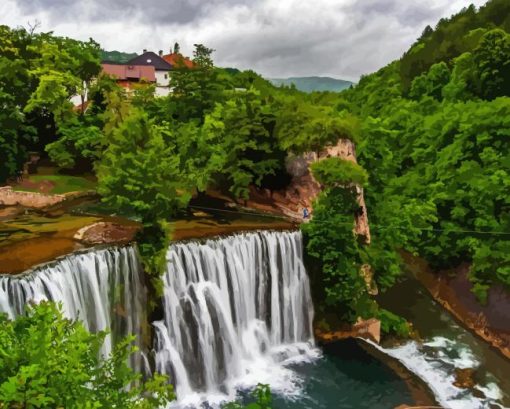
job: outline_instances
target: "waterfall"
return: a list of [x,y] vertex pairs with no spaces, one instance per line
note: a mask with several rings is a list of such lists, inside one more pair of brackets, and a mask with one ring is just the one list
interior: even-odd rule
[[163,299],[164,319],[154,323],[155,333],[156,371],[171,375],[175,384],[177,396],[181,403],[197,402],[234,395],[237,388],[251,387],[259,382],[271,384],[276,389],[292,388],[293,372],[285,368],[286,363],[312,356],[315,352],[312,328],[313,310],[308,278],[303,262],[301,233],[295,232],[256,232],[236,235],[204,242],[177,243],[171,246],[167,254],[167,270],[164,276],[164,294]]
[[[164,294],[162,298],[163,319],[154,323],[154,350],[156,371],[170,375],[180,403],[232,399],[239,388],[250,388],[260,382],[270,384],[273,389],[289,395],[298,390],[300,378],[287,364],[315,358],[318,353],[314,345],[312,328],[313,310],[308,278],[303,262],[301,233],[295,232],[259,232],[242,234],[199,242],[185,242],[172,244],[167,253],[167,270],[164,276]],[[60,302],[66,317],[81,320],[89,331],[109,331],[102,353],[108,355],[116,341],[128,335],[135,335],[137,344],[143,352],[149,340],[147,321],[147,293],[136,247],[95,248],[71,254],[16,276],[0,276],[0,312],[6,313],[12,318],[24,313],[27,304],[44,300]],[[144,353],[132,357],[131,365],[136,371],[148,372]]]
[[[36,268],[18,276],[0,276],[0,312],[7,313],[11,318],[24,313],[26,305],[32,301],[48,300],[62,303],[63,313],[69,318],[81,320],[88,330],[94,332],[105,330],[110,332],[105,341],[102,352],[105,357],[111,352],[112,346],[116,341],[129,335],[135,335],[137,345],[141,348],[146,319],[146,291],[142,281],[142,272],[136,250],[131,247],[99,249],[68,255],[48,264]],[[131,363],[134,369],[140,371],[143,363],[142,356],[134,354]]]

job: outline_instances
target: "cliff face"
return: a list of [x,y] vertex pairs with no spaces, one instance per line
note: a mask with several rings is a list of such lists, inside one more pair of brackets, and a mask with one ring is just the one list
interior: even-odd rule
[[[327,148],[319,153],[309,153],[288,159],[287,170],[292,177],[291,184],[284,190],[272,192],[266,189],[251,188],[250,198],[245,204],[246,206],[270,211],[279,211],[287,216],[300,221],[303,219],[303,208],[308,208],[313,214],[313,202],[321,190],[321,186],[313,177],[310,171],[310,165],[315,161],[331,157],[337,157],[356,162],[356,154],[354,142],[346,139],[340,139],[336,145]],[[364,237],[366,243],[370,244],[370,232],[366,207],[362,188],[357,186],[358,202],[360,206],[360,211],[356,218],[355,233]]]

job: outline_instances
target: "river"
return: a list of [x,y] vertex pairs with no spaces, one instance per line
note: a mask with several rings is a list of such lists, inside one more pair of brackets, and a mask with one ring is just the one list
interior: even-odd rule
[[[404,403],[413,404],[414,400],[407,383],[386,365],[359,345],[357,341],[336,343],[321,349],[316,346],[312,333],[313,309],[308,279],[302,260],[302,241],[300,232],[278,232],[260,231],[207,240],[175,243],[168,250],[161,319],[152,323],[156,336],[152,343],[148,341],[150,324],[146,310],[146,290],[136,248],[131,246],[93,248],[72,254],[19,275],[0,276],[0,310],[13,317],[23,312],[26,302],[46,299],[62,302],[66,316],[81,319],[89,330],[110,330],[111,334],[103,352],[108,353],[115,341],[129,333],[136,334],[141,353],[133,357],[132,366],[146,372],[152,359],[158,371],[169,374],[175,382],[178,400],[172,407],[207,407],[235,397],[238,392],[252,388],[259,382],[270,384],[275,396],[274,409],[350,408],[391,409]],[[426,382],[444,408],[461,409],[505,408],[509,406],[510,362],[458,325],[428,294],[415,280],[407,279],[380,298],[381,304],[411,320],[423,338],[421,343],[410,341],[398,346],[378,348],[384,353],[396,359]],[[455,368],[475,368],[476,387],[470,391],[453,386]]]

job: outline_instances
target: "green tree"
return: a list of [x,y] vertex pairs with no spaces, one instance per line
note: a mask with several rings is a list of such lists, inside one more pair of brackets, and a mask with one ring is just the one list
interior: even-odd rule
[[317,297],[325,300],[325,310],[335,309],[341,317],[353,322],[360,316],[364,317],[373,316],[376,307],[369,297],[366,284],[361,272],[362,265],[364,264],[363,245],[354,232],[355,216],[361,211],[357,199],[356,183],[364,184],[367,179],[366,171],[356,164],[339,158],[328,158],[312,164],[312,172],[314,176],[323,186],[323,190],[314,203],[313,217],[310,222],[302,225],[302,229],[305,236],[307,253],[314,261],[320,281]]
[[0,163],[0,183],[13,176],[21,166],[31,145],[36,137],[36,129],[28,120],[23,110],[35,86],[34,82],[29,73],[32,59],[37,56],[31,51],[31,45],[37,40],[23,29],[12,30],[6,26],[0,26],[0,104],[2,108],[0,112],[0,149],[2,156]]
[[510,34],[500,29],[495,29],[485,34],[482,39],[478,47],[473,53],[475,62],[477,64],[481,96],[486,99],[493,99],[499,96],[510,95]]
[[450,81],[451,74],[447,65],[443,62],[432,65],[429,71],[415,78],[412,83],[410,93],[410,97],[417,100],[426,96],[430,96],[438,100],[442,100],[442,93],[443,89]]
[[271,108],[255,89],[250,89],[245,92],[235,93],[224,104],[217,104],[213,112],[207,115],[202,129],[203,143],[210,147],[211,154],[207,166],[209,167],[212,180],[221,187],[228,186],[230,191],[234,196],[247,198],[250,184],[260,185],[264,177],[282,169],[284,165],[284,155],[279,149],[271,133],[275,119],[271,112]]
[[170,86],[173,92],[168,96],[166,110],[166,115],[169,121],[187,122],[193,120],[202,123],[204,119],[205,114],[211,112],[215,104],[222,101],[225,89],[233,89],[226,76],[213,66],[212,53],[214,50],[208,48],[200,44],[196,44],[195,48],[193,61],[195,65],[192,69],[185,66],[177,67],[173,70],[170,80]]
[[175,215],[178,210],[186,206],[191,196],[191,191],[194,185],[181,171],[180,157],[174,154],[175,146],[169,129],[155,124],[145,113],[133,107],[122,122],[111,131],[109,143],[98,165],[98,192],[102,195],[102,200],[121,212],[138,216],[143,224],[143,229],[139,237],[139,247],[147,272],[158,277],[162,270],[165,254],[168,244],[168,232],[164,221]]
[[207,47],[202,44],[194,44],[195,48],[193,55],[193,62],[200,68],[205,69],[209,69],[213,68],[213,64],[212,55],[215,50]]
[[38,109],[46,110],[52,113],[58,125],[66,121],[72,114],[73,105],[69,100],[72,96],[77,94],[81,96],[83,105],[86,92],[91,82],[100,72],[100,46],[92,40],[87,43],[67,38],[47,36],[40,45],[34,46],[41,55],[34,62],[34,68],[29,72],[40,80],[25,109],[28,113]]
[[73,111],[69,98],[76,94],[84,94],[92,79],[100,71],[98,44],[92,41],[84,42],[54,36],[50,33],[36,34],[21,28],[11,29],[5,26],[0,26],[0,97],[3,109],[0,115],[0,125],[3,130],[0,142],[6,153],[6,161],[0,165],[0,181],[14,174],[26,157],[26,152],[31,149],[42,150],[46,144],[56,140],[60,126],[64,126],[78,114]]
[[368,179],[368,174],[361,166],[354,162],[349,160],[345,160],[340,158],[333,157],[321,160],[312,164],[312,171],[315,178],[322,184],[330,187],[338,185],[342,185],[347,186],[353,184],[361,186],[366,186]]
[[150,379],[143,381],[140,374],[135,374],[127,364],[129,356],[135,351],[131,338],[119,342],[110,356],[101,357],[100,351],[105,339],[106,333],[90,334],[79,321],[74,321],[64,318],[61,307],[50,302],[44,302],[38,305],[27,308],[27,314],[10,321],[5,315],[0,315],[0,408],[124,408],[143,409],[158,408],[174,399],[173,389],[164,376],[156,374]]

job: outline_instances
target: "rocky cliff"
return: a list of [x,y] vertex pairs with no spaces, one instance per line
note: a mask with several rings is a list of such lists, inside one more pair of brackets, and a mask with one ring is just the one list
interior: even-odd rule
[[[308,153],[300,156],[290,157],[287,163],[287,170],[292,177],[290,185],[285,190],[273,191],[266,189],[251,188],[250,199],[244,202],[244,206],[269,211],[277,211],[297,220],[302,220],[303,208],[308,208],[313,214],[313,202],[321,190],[321,186],[313,177],[310,171],[311,163],[325,158],[336,157],[356,162],[356,154],[354,142],[346,139],[340,139],[336,145],[328,147],[319,153]],[[366,207],[362,187],[357,187],[360,211],[356,218],[355,234],[365,237],[365,243],[370,244],[370,232]]]

